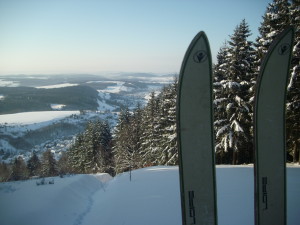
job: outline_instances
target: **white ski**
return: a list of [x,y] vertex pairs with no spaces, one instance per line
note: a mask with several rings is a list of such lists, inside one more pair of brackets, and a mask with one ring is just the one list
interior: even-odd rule
[[214,146],[213,123],[212,84],[212,65],[210,47],[206,36],[204,32],[200,32],[195,37],[188,48],[182,63],[179,81],[179,89],[177,103],[177,124],[179,148],[179,162],[181,188],[182,216],[184,225],[196,224],[201,225],[217,225],[217,217],[216,194]]
[[254,121],[255,161],[255,225],[270,225],[272,224],[281,225],[286,225],[286,164],[285,131],[285,99],[289,69],[293,43],[293,39],[294,31],[291,27],[283,31],[273,42],[262,64],[260,74],[258,78],[255,100]]

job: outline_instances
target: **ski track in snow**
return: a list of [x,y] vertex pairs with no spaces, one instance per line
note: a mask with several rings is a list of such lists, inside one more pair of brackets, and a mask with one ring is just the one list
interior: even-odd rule
[[74,225],[81,225],[83,220],[86,216],[91,210],[91,209],[94,204],[93,196],[98,190],[94,191],[88,198],[88,204],[85,210],[80,214],[79,215],[76,219]]
[[75,220],[74,224],[72,225],[82,225],[83,221],[85,218],[87,214],[89,214],[94,205],[95,194],[99,191],[104,191],[105,193],[105,188],[106,184],[105,183],[112,179],[109,175],[105,176],[100,174],[101,175],[96,175],[94,176],[102,182],[99,182],[99,189],[97,189],[91,193],[88,197],[88,203],[86,209],[81,213],[78,216]]

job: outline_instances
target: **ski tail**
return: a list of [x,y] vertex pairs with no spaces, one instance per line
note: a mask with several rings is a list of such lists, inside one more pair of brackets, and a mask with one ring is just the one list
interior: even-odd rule
[[255,96],[254,119],[254,133],[255,155],[254,173],[255,179],[255,225],[274,224],[282,225],[286,224],[286,159],[285,136],[285,114],[286,90],[291,58],[294,33],[293,27],[288,27],[274,40],[262,64],[260,73],[258,77]]
[[178,140],[180,181],[181,189],[182,217],[184,225],[196,224],[201,225],[217,225],[216,189],[214,143],[213,123],[212,78],[212,65],[211,54],[208,40],[204,32],[199,32],[192,41],[186,52],[185,56],[183,60],[180,73],[177,103],[177,130]]

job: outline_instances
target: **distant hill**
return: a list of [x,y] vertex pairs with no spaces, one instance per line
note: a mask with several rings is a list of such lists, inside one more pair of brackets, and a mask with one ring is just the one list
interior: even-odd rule
[[0,103],[0,114],[5,114],[22,112],[37,111],[47,111],[52,110],[51,105],[54,104],[60,104],[65,105],[64,110],[97,110],[98,104],[97,100],[98,96],[98,92],[94,88],[87,86],[75,86],[59,88],[45,89],[41,89],[30,87],[0,87],[0,92],[3,97],[1,98]]

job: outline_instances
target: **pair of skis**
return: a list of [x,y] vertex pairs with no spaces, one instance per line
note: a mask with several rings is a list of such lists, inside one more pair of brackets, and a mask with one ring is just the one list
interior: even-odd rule
[[[199,32],[192,41],[185,55],[180,72],[177,106],[177,123],[179,150],[179,166],[181,191],[182,217],[184,225],[196,224],[201,225],[217,225],[216,183],[215,168],[215,159],[213,125],[212,67],[210,48],[205,32]],[[286,224],[286,199],[285,140],[285,95],[293,42],[293,28],[286,28],[274,41],[269,50],[262,65],[260,74],[258,78],[256,96],[254,117],[255,143],[255,224],[260,225],[276,224],[281,225]]]

